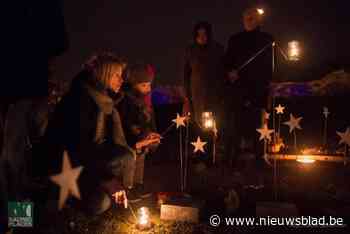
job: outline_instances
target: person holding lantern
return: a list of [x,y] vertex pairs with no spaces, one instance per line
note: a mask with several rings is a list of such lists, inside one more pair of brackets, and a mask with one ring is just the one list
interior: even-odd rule
[[252,142],[254,152],[258,157],[261,152],[256,141],[256,129],[260,127],[262,110],[267,107],[269,91],[269,84],[272,78],[272,44],[274,40],[270,34],[261,31],[262,21],[262,16],[256,8],[250,8],[243,12],[243,19],[244,31],[233,35],[229,39],[224,59],[224,63],[226,75],[225,86],[226,94],[224,99],[225,107],[225,154],[230,164],[234,167],[238,156],[241,152],[241,143],[243,138]]
[[143,184],[144,172],[145,156],[150,152],[154,151],[160,142],[160,135],[156,133],[156,129],[153,109],[151,99],[151,86],[156,72],[151,64],[138,63],[131,66],[128,70],[124,88],[125,96],[123,100],[118,105],[118,109],[121,115],[123,127],[128,145],[136,151],[135,172],[134,174],[129,174],[133,181],[132,187],[128,187],[127,193],[128,201],[131,203],[136,202],[151,195],[151,194]]

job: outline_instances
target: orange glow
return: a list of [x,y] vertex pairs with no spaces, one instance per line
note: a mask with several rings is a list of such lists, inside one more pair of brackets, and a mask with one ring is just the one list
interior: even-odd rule
[[263,8],[257,8],[257,11],[259,15],[263,15],[265,13]]
[[301,163],[310,164],[315,162],[316,160],[310,155],[300,155],[302,156],[298,156],[296,160],[297,161]]
[[149,211],[147,207],[141,207],[138,211],[138,223],[137,225],[140,230],[145,230],[150,228],[151,226],[152,228],[152,223],[150,221],[150,215]]
[[288,56],[289,60],[294,61],[298,61],[300,58],[300,49],[299,42],[297,41],[292,41],[288,43]]
[[204,129],[209,130],[214,128],[215,122],[213,115],[213,113],[211,112],[203,112],[202,115],[201,125]]
[[209,119],[205,121],[204,126],[206,128],[212,128],[213,126],[213,120],[211,119]]

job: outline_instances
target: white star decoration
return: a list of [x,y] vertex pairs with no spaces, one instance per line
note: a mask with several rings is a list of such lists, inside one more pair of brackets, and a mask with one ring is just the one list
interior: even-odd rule
[[338,132],[338,131],[336,132],[341,138],[339,142],[339,144],[345,143],[346,145],[350,146],[350,128],[348,127],[345,132],[341,133],[343,132]]
[[291,115],[290,113],[290,120],[286,122],[282,123],[289,126],[290,127],[289,131],[290,133],[295,129],[303,129],[300,126],[300,121],[304,118],[302,117],[295,118],[292,113]]
[[324,107],[323,109],[323,113],[326,119],[327,117],[328,119],[328,116],[330,113],[328,109],[328,107]]
[[272,129],[268,129],[268,127],[266,124],[262,127],[264,128],[256,129],[256,131],[260,133],[260,137],[259,140],[268,139],[266,140],[271,141],[271,134],[275,131]]
[[181,117],[177,112],[177,116],[176,119],[173,119],[172,122],[176,123],[176,126],[177,130],[180,126],[185,126],[185,121],[187,117],[185,116],[186,117]]
[[197,151],[201,151],[201,152],[205,153],[204,149],[204,145],[208,144],[206,143],[208,142],[202,142],[199,136],[198,135],[197,140],[196,142],[191,142],[191,143],[195,148],[193,152],[196,153]]
[[285,107],[283,105],[282,107],[280,103],[276,108],[275,106],[275,109],[278,115],[279,114],[283,114],[284,112]]
[[79,188],[77,184],[77,180],[83,168],[82,166],[76,167],[77,168],[72,168],[68,155],[66,151],[64,151],[63,160],[62,172],[59,174],[52,176],[50,176],[50,179],[59,186],[60,186],[59,203],[59,209],[60,211],[63,207],[69,195],[71,195],[79,199],[80,199],[80,193]]

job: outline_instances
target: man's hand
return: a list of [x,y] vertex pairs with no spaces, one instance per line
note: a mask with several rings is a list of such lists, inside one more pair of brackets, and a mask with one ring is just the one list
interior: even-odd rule
[[228,81],[232,84],[238,79],[239,79],[239,76],[237,71],[235,70],[230,71],[228,74],[228,78],[227,76]]

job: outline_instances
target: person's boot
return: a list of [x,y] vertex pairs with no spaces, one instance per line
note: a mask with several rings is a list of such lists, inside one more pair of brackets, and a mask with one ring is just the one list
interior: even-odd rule
[[88,214],[93,215],[99,215],[103,213],[109,209],[111,207],[112,203],[110,196],[108,196],[108,194],[102,191],[96,191],[96,193],[90,196],[87,200],[86,207],[85,207]]

